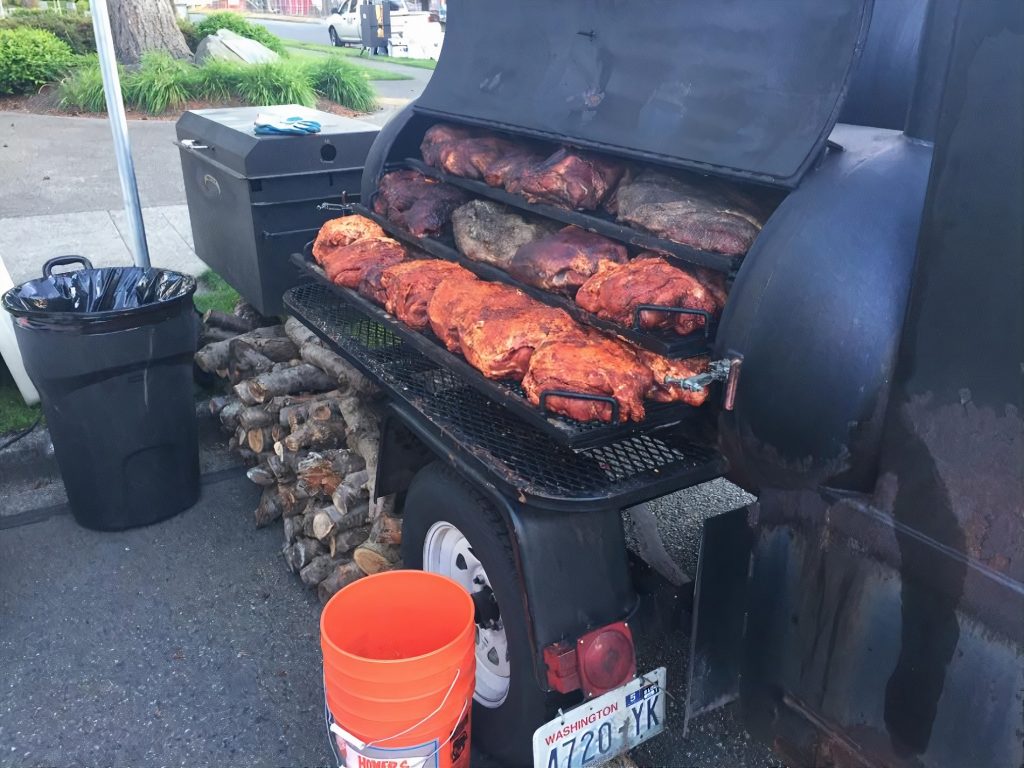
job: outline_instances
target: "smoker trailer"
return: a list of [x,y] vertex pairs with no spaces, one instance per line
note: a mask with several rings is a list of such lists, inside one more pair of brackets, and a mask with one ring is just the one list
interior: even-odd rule
[[[630,622],[638,602],[624,540],[622,509],[716,477],[727,477],[757,496],[756,503],[706,521],[692,605],[690,669],[686,720],[738,699],[744,723],[793,765],[947,768],[1024,766],[1024,425],[1022,421],[1024,141],[1024,6],[1017,0],[785,0],[515,3],[454,0],[444,53],[424,94],[388,123],[370,150],[362,180],[362,203],[370,205],[383,172],[408,166],[439,175],[416,159],[425,130],[439,121],[485,127],[509,135],[579,146],[648,165],[692,170],[774,197],[779,204],[742,260],[659,243],[680,259],[726,272],[732,285],[718,328],[705,342],[726,381],[714,404],[690,414],[682,405],[638,425],[582,424],[531,409],[514,386],[490,383],[356,294],[316,279],[285,294],[289,310],[382,386],[387,417],[377,490],[400,495],[405,563],[461,578],[477,604],[478,670],[472,732],[477,746],[509,765],[531,764],[531,734],[545,721],[635,675]],[[481,184],[447,177],[474,193],[650,248],[650,240],[597,216],[532,204]],[[455,258],[448,243],[391,232],[441,258]]]

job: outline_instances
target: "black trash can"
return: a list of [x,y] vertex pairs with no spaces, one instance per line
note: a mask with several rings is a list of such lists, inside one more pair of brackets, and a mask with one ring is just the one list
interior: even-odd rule
[[[13,288],[2,296],[2,306],[15,317],[15,332],[28,374],[38,390],[74,518],[84,527],[102,530],[118,530],[157,522],[192,507],[199,495],[198,443],[191,367],[197,339],[197,322],[191,298],[196,288],[195,278],[171,271],[133,267],[94,269],[83,257],[67,256],[50,260],[43,268],[44,277]],[[53,276],[52,268],[64,264],[81,264],[83,269]]]

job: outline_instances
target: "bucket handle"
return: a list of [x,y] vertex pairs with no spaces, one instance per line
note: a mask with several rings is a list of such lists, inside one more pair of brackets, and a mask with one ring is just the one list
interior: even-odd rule
[[54,267],[75,264],[81,264],[83,269],[93,270],[93,264],[85,257],[78,255],[67,255],[51,258],[45,262],[42,269],[43,278],[52,278],[52,271]]
[[[350,744],[360,750],[399,738],[413,731],[421,726],[443,710],[455,687],[461,674],[462,669],[457,669],[454,678],[445,695],[438,707],[415,724],[396,734],[366,742],[362,741],[342,728],[336,723],[331,723],[330,730]],[[430,754],[418,759],[418,762],[409,762],[409,768],[416,768],[439,753],[441,749],[453,739],[464,717],[468,707],[469,698],[464,703],[452,731],[444,741]]]

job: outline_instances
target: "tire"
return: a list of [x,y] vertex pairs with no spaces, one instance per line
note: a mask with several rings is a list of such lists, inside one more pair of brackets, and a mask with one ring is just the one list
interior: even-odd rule
[[341,47],[343,44],[338,35],[334,27],[330,26],[328,31],[331,44],[336,47]]
[[[476,558],[494,595],[500,615],[500,625],[506,638],[508,679],[507,692],[501,701],[494,686],[484,682],[494,662],[493,645],[489,657],[481,660],[482,646],[478,645],[478,680],[472,715],[473,745],[509,766],[532,766],[532,732],[555,713],[555,700],[539,688],[533,673],[532,652],[521,584],[515,568],[508,527],[492,504],[480,493],[447,466],[435,462],[420,470],[412,482],[404,505],[402,551],[405,567],[444,573],[445,568],[425,566],[425,556],[430,558],[439,536],[452,535],[446,526],[453,527],[469,544],[469,559]],[[478,643],[486,643],[487,628],[478,629]]]

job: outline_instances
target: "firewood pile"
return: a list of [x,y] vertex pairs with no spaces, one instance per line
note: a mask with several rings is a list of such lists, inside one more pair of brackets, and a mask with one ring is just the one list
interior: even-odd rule
[[325,347],[315,335],[293,317],[282,323],[270,324],[242,302],[233,314],[212,311],[204,314],[204,327],[195,361],[200,370],[224,379],[227,394],[210,399],[210,409],[230,436],[229,445],[241,455],[249,467],[246,476],[263,490],[253,518],[257,527],[283,522],[283,559],[288,568],[325,601],[339,589],[365,575],[398,566],[402,521],[393,515],[393,498],[373,499],[380,438],[379,420],[374,408],[375,386],[341,357]]

